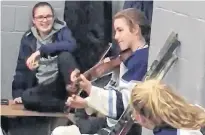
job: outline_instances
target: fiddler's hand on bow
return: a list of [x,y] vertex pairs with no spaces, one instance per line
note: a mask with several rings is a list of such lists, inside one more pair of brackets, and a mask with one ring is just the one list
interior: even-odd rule
[[90,81],[88,79],[87,80],[83,74],[80,74],[80,71],[77,69],[75,69],[71,74],[70,79],[72,83],[71,84],[67,86],[67,90],[68,90],[73,93],[71,97],[68,97],[68,98],[65,104],[70,107],[73,108],[85,108],[87,105],[86,100],[78,95],[80,94],[80,90],[83,90],[84,91],[89,95],[92,85]]

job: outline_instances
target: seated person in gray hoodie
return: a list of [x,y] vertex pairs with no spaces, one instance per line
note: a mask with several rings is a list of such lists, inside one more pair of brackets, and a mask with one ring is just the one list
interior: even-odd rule
[[68,95],[66,89],[66,85],[69,84],[70,74],[73,70],[78,66],[76,61],[72,54],[77,47],[76,45],[76,41],[73,37],[71,32],[64,21],[61,21],[56,18],[52,7],[49,3],[45,2],[39,2],[33,7],[32,14],[33,20],[33,25],[30,30],[25,33],[22,38],[17,62],[17,66],[15,72],[14,79],[12,83],[12,95],[14,99],[15,103],[23,103],[26,108],[31,110],[42,111],[63,111],[65,103],[66,98]]

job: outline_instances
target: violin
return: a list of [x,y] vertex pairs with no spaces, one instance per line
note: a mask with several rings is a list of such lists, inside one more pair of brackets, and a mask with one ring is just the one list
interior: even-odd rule
[[[131,56],[132,52],[130,49],[127,49],[123,51],[117,56],[111,57],[109,57],[110,61],[106,62],[103,62],[103,58],[101,58],[101,60],[95,65],[91,68],[82,74],[84,75],[86,79],[90,81],[95,80],[112,71],[116,68],[120,66],[120,64],[126,60]],[[81,92],[81,90],[79,90],[79,82],[81,81],[80,77],[79,77],[76,82],[72,82],[74,83],[77,90],[75,94],[79,95]],[[79,72],[77,76],[80,76],[80,74]],[[102,55],[104,56],[107,54]],[[108,52],[107,50],[106,53]]]
[[116,68],[120,66],[121,62],[123,62],[128,58],[131,56],[132,52],[130,49],[128,49],[120,53],[120,55],[116,57],[109,57],[110,61],[106,62],[101,61],[85,72],[82,74],[90,81],[94,80],[98,78],[99,78],[105,74],[106,74],[110,72]]
[[[91,68],[85,72],[83,74],[87,80],[91,81],[100,77],[105,74],[110,72],[114,69],[120,66],[121,62],[123,62],[129,58],[132,54],[132,51],[129,49],[123,51],[117,56],[108,58],[111,60],[107,62],[103,62],[103,60],[106,55],[111,47],[109,47],[105,52],[99,62]],[[80,86],[79,83],[81,80],[80,75],[80,71],[77,75],[77,80],[71,84],[76,90],[73,94],[80,96],[83,91],[81,90],[79,86]],[[69,113],[71,108],[69,108],[65,111],[68,113]]]

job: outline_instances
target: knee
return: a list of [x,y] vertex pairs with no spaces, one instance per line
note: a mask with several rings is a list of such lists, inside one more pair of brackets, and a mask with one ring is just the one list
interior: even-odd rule
[[21,97],[23,102],[23,103],[28,101],[29,100],[33,99],[31,98],[32,92],[33,91],[27,90],[23,92]]
[[75,57],[74,57],[72,53],[68,52],[61,52],[58,56],[58,63],[61,69],[61,67],[72,67],[77,68],[78,66],[78,62],[77,62]]
[[74,125],[70,126],[60,126],[56,128],[53,130],[51,135],[81,135],[81,134],[78,127]]
[[31,97],[36,97],[38,93],[39,87],[40,86],[36,86],[36,87],[29,88],[24,91],[23,90],[22,96],[22,100],[27,100],[25,101],[29,100],[29,101],[34,99]]
[[72,53],[64,51],[65,52],[61,52],[58,56],[58,61],[62,62],[61,61],[63,62],[64,60],[64,62],[68,60],[74,59],[74,57]]

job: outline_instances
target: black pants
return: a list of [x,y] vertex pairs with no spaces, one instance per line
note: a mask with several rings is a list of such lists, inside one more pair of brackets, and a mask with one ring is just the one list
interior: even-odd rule
[[70,73],[71,73],[73,69],[78,68],[78,67],[77,63],[72,55],[68,52],[63,52],[58,55],[58,65],[59,73],[57,79],[49,84],[43,85],[37,85],[36,87],[30,88],[25,91],[22,96],[22,100],[24,105],[26,109],[38,111],[43,112],[61,112],[64,110],[65,102],[68,96],[68,93],[65,88],[67,83],[68,85],[70,82]]
[[[82,134],[95,134],[97,133],[101,135],[107,135],[107,132],[104,132],[103,128],[108,128],[109,130],[107,123],[106,118],[102,117],[104,118],[96,117],[90,117],[88,118],[81,118],[77,120],[76,121],[76,127],[77,125],[81,133]],[[141,135],[142,129],[142,127],[138,124],[134,124],[130,130],[127,134],[128,135]]]
[[97,133],[100,129],[107,127],[107,125],[106,118],[92,117],[88,117],[90,118],[81,118],[77,120],[76,121],[76,127],[77,125],[79,129],[81,133],[82,134],[93,134]]
[[3,129],[5,133],[6,132],[7,133],[9,129],[9,122],[7,117],[3,116],[1,116],[1,125],[2,131]]

